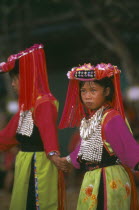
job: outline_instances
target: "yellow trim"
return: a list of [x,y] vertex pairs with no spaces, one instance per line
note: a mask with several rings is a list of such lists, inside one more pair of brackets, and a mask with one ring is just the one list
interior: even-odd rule
[[114,152],[111,147],[109,143],[105,140],[103,140],[104,144],[104,145],[107,150],[108,151],[112,154],[114,154]]
[[[114,153],[109,143],[104,139],[101,140],[103,140],[103,144],[106,149],[109,153],[111,155],[115,154]],[[102,118],[101,125],[103,125],[104,121],[106,117],[109,112],[106,112],[103,116]],[[100,127],[102,128],[102,126]]]
[[42,98],[42,96],[38,96],[37,99],[37,100]]
[[53,101],[53,102],[56,107],[57,111],[59,110],[59,102],[56,100]]
[[103,116],[101,121],[101,125],[102,125],[105,119],[105,118],[109,112],[106,112]]
[[125,122],[130,132],[133,134],[132,130],[131,129],[129,122],[128,122],[127,118],[125,118]]

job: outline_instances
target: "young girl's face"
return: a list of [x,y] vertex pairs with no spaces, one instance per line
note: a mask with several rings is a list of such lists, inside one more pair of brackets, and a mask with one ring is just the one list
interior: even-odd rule
[[110,92],[110,89],[109,88],[105,88],[96,83],[92,81],[90,82],[85,82],[83,86],[82,86],[80,90],[81,92],[81,97],[82,101],[86,107],[90,109],[95,110],[99,108],[106,103],[106,96],[108,96]]

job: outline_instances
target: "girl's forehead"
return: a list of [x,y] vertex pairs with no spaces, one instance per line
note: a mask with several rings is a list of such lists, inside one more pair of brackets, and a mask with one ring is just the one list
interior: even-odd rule
[[84,82],[84,83],[82,87],[94,87],[98,85],[98,84],[93,81],[88,81]]

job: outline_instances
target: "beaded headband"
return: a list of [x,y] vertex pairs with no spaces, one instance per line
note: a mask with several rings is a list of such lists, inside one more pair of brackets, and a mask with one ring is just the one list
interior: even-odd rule
[[93,70],[79,70],[81,71],[76,71],[74,77],[77,79],[91,79],[95,78],[95,71]]
[[68,71],[67,76],[70,79],[74,79],[84,81],[94,80],[97,79],[95,80],[101,79],[105,77],[110,77],[114,75],[115,74],[120,74],[120,70],[116,67],[118,66],[114,66],[109,63],[108,64],[102,63],[95,66],[94,66],[89,63],[87,64],[85,64],[81,66],[72,68],[71,71]]
[[95,75],[94,66],[93,66],[89,63],[90,64],[85,64],[81,66],[72,68],[71,71],[68,71],[67,75],[69,79],[85,80],[87,79],[88,80],[90,79],[91,80],[95,78]]

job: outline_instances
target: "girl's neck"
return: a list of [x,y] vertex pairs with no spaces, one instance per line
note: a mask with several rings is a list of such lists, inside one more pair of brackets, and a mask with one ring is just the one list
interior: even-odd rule
[[[102,106],[97,109],[95,110],[87,110],[88,112],[86,114],[85,118],[88,119],[92,117],[96,112],[97,111],[102,107]],[[107,112],[105,111],[111,108],[111,104],[110,103],[106,103],[103,105],[104,109],[103,113]]]

